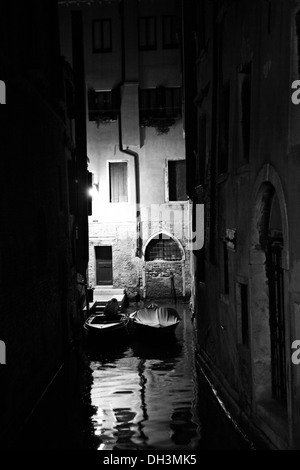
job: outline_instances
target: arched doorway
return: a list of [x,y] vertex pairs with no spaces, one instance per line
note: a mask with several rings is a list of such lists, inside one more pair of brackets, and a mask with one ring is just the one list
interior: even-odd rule
[[288,230],[286,208],[283,191],[279,178],[274,169],[269,165],[265,165],[258,176],[254,191],[252,221],[250,239],[250,310],[252,367],[254,404],[273,402],[286,409],[288,398],[288,386],[289,368],[286,356],[287,340],[289,333],[289,325],[287,319],[287,302],[288,236]]
[[172,297],[175,290],[175,296],[185,296],[186,283],[185,266],[185,252],[183,247],[179,240],[173,235],[165,231],[161,231],[153,234],[145,243],[143,247],[143,296],[149,298],[159,298]]

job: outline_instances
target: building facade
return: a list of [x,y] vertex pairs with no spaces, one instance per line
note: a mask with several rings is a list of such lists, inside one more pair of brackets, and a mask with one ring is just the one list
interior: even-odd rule
[[60,1],[60,11],[61,35],[64,41],[63,53],[69,59],[70,11],[81,10],[84,18],[87,125],[89,170],[92,174],[92,214],[89,219],[89,241],[90,247],[89,278],[90,284],[98,289],[108,286],[126,289],[130,296],[138,294],[144,297],[171,297],[175,291],[176,296],[186,296],[190,289],[190,252],[187,248],[189,235],[183,229],[183,221],[188,221],[190,205],[186,196],[185,173],[185,141],[182,112],[183,106],[181,52],[181,5],[177,0],[158,1],[114,0],[101,2],[91,1]]
[[299,294],[299,265],[300,255],[299,230],[299,144],[300,140],[299,125],[300,107],[292,103],[292,83],[299,78],[299,32],[300,4],[296,1],[201,1],[189,2],[188,9],[184,2],[185,49],[191,46],[185,57],[185,74],[194,67],[194,82],[197,88],[186,97],[187,102],[196,106],[197,124],[191,144],[195,150],[196,159],[187,154],[188,190],[195,203],[205,203],[205,249],[194,253],[194,298],[201,364],[207,370],[237,420],[250,430],[260,434],[272,448],[283,449],[300,448],[300,434],[299,393],[300,367],[291,360],[293,342],[300,339]]
[[[34,1],[21,5],[7,3],[1,7],[0,32],[2,45],[0,55],[0,76],[6,88],[6,104],[1,107],[1,162],[0,283],[0,338],[1,342],[0,375],[0,435],[1,447],[13,447],[20,438],[23,424],[34,411],[40,399],[67,357],[75,342],[82,323],[83,299],[88,257],[88,239],[87,234],[88,220],[87,171],[86,150],[81,153],[74,146],[80,136],[84,148],[84,137],[81,132],[74,133],[75,117],[82,112],[78,103],[78,81],[70,67],[60,56],[57,5],[50,0],[43,2]],[[80,216],[78,210],[81,205]]]

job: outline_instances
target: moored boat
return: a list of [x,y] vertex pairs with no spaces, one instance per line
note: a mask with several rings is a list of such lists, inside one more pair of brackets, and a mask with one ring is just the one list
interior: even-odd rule
[[132,326],[134,332],[147,336],[149,335],[156,334],[162,335],[175,333],[174,332],[181,320],[181,319],[177,312],[174,308],[168,307],[157,307],[153,308],[143,308],[137,311],[130,314],[130,318]]
[[104,307],[101,303],[95,302],[95,303],[91,310],[91,314],[84,323],[84,327],[92,338],[104,340],[109,339],[115,336],[126,335],[127,333],[127,326],[129,319],[127,315],[119,312],[119,306],[118,302],[115,298],[111,298]]
[[121,313],[119,314],[110,315],[100,314],[93,314],[86,320],[84,324],[84,328],[91,334],[95,337],[98,337],[104,339],[111,338],[112,336],[126,334],[127,332],[127,326],[129,319],[127,315]]

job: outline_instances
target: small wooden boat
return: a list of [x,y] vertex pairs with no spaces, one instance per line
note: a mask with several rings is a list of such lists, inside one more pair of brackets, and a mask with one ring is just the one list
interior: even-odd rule
[[98,314],[93,314],[85,321],[84,326],[85,330],[88,332],[90,337],[97,339],[106,340],[116,336],[127,335],[127,326],[129,319],[127,315],[121,313],[119,314],[110,315]]
[[90,310],[90,315],[84,323],[84,328],[89,332],[89,336],[96,337],[94,338],[100,337],[103,339],[107,337],[110,338],[113,336],[127,333],[127,325],[129,321],[129,317],[120,311],[119,303],[116,298],[112,298],[107,303],[100,301],[101,302],[96,301]]
[[167,334],[174,333],[181,319],[177,312],[174,308],[166,307],[158,307],[156,308],[143,308],[137,311],[130,314],[130,318],[133,329],[136,333],[141,334],[149,335],[156,334],[163,335]]

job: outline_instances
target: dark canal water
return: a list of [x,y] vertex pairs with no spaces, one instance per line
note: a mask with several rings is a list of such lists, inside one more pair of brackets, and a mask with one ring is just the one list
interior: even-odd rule
[[172,340],[157,342],[133,339],[118,345],[112,345],[104,351],[87,343],[85,350],[62,371],[24,430],[18,444],[19,448],[36,449],[119,450],[204,450],[208,449],[223,450],[248,450],[250,446],[226,417],[205,379],[195,372],[193,326],[189,309],[187,304],[177,304],[176,307],[182,319]]
[[89,352],[90,366],[93,378],[91,390],[91,403],[95,411],[91,418],[95,435],[100,440],[98,449],[105,450],[120,449],[124,450],[153,449],[198,449],[201,441],[201,424],[197,416],[197,399],[193,355],[193,339],[190,313],[186,311],[185,306],[181,304],[177,309],[182,319],[176,331],[174,338],[168,339],[159,338],[155,345],[152,341],[138,338],[121,348],[113,349],[108,353]]

